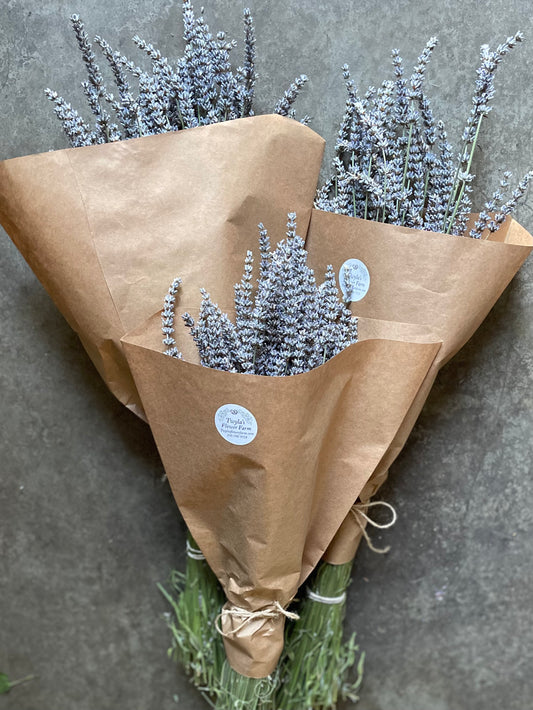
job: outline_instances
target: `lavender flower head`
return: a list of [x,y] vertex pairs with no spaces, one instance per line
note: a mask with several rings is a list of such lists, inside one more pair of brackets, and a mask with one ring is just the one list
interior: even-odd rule
[[[360,99],[347,65],[342,68],[347,91],[346,111],[342,118],[335,151],[332,175],[318,192],[315,203],[318,209],[414,228],[457,235],[464,235],[471,210],[471,195],[473,187],[472,163],[482,121],[491,110],[490,103],[494,96],[494,80],[497,67],[515,46],[522,41],[523,35],[519,32],[492,51],[485,44],[481,49],[481,64],[477,72],[473,105],[464,130],[462,147],[455,159],[443,122],[435,119],[430,101],[425,91],[426,72],[438,39],[430,38],[421,54],[410,78],[406,78],[402,59],[398,50],[392,52],[394,81],[386,80],[377,91],[372,86],[366,93],[364,99]],[[505,195],[510,174],[506,173],[503,182],[486,204],[469,236],[479,239],[498,229],[524,195],[531,178],[528,172],[506,202]]]
[[[302,373],[317,367],[357,341],[357,320],[340,299],[333,268],[329,266],[322,284],[317,285],[313,270],[307,266],[307,253],[302,238],[296,234],[296,214],[289,213],[286,238],[271,251],[267,230],[260,224],[260,265],[256,288],[252,286],[254,259],[252,252],[247,253],[242,280],[235,287],[235,316],[233,321],[214,304],[206,291],[202,290],[202,301],[197,322],[188,313],[182,316],[199,351],[201,365],[230,372],[276,376],[288,376]],[[163,343],[169,356],[181,358],[172,335],[174,331],[175,297],[180,281],[174,281],[165,300],[162,316]]]
[[[255,30],[249,8],[243,11],[244,33],[244,60],[242,65],[233,70],[230,56],[237,43],[228,39],[223,31],[213,35],[204,19],[202,7],[199,17],[195,15],[191,0],[183,0],[183,34],[185,49],[182,57],[173,62],[166,58],[151,44],[136,36],[132,40],[151,62],[151,70],[145,70],[112,48],[104,39],[98,36],[94,39],[110,68],[115,86],[114,94],[107,88],[89,37],[79,16],[72,15],[71,22],[87,73],[87,80],[81,84],[95,124],[90,125],[71,104],[48,88],[45,92],[50,100],[72,147],[78,147],[121,140],[193,127],[254,115],[254,98],[257,79],[256,71]],[[273,111],[284,116],[295,117],[293,105],[307,79],[303,74],[293,82]],[[309,119],[306,115],[301,122],[307,123]]]

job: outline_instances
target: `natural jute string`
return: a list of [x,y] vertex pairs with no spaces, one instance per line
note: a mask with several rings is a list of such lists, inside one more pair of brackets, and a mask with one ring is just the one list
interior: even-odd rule
[[[350,510],[355,520],[361,531],[363,536],[369,547],[373,551],[380,554],[385,554],[390,550],[390,546],[383,548],[378,548],[374,546],[364,524],[363,520],[373,527],[379,529],[386,529],[392,527],[395,523],[397,519],[397,513],[393,506],[387,502],[383,501],[375,501],[366,503],[359,502],[354,504]],[[392,518],[390,522],[383,524],[378,523],[367,515],[365,511],[369,508],[379,506],[384,506],[390,510],[392,514]]]
[[198,561],[202,561],[206,559],[202,552],[198,549],[191,546],[187,539],[186,545],[186,549],[188,557],[192,559]]
[[[239,607],[233,606],[228,609],[223,609],[216,619],[215,624],[217,631],[224,637],[228,638],[240,632],[250,621],[258,619],[275,619],[283,616],[288,619],[297,620],[300,618],[298,614],[288,611],[277,601],[276,601],[260,610],[252,611]],[[221,627],[221,620],[226,617],[237,618],[242,619],[242,623],[235,628],[225,632]]]

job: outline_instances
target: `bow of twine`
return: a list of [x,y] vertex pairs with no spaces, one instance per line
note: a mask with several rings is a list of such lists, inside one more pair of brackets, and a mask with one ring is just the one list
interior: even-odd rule
[[[393,526],[397,519],[397,514],[395,509],[390,503],[383,501],[374,501],[365,503],[361,502],[355,503],[350,510],[365,540],[372,551],[381,554],[386,554],[390,549],[390,545],[383,548],[378,548],[374,546],[366,528],[365,522],[377,529],[387,529]],[[367,515],[368,508],[382,506],[388,509],[392,513],[392,517],[389,522],[381,524],[376,521]]]
[[[298,614],[288,611],[277,601],[258,610],[252,611],[236,606],[232,606],[227,609],[223,609],[217,617],[215,621],[215,626],[219,634],[224,637],[229,638],[240,632],[250,621],[261,619],[276,619],[282,617],[292,620],[297,620],[300,618]],[[242,619],[241,623],[228,631],[223,630],[221,624],[224,618]]]

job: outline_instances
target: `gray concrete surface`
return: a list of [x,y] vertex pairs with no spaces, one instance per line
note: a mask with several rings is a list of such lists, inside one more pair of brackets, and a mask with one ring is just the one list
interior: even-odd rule
[[[0,669],[15,677],[35,672],[39,679],[0,698],[0,710],[200,710],[205,704],[165,656],[168,638],[162,615],[166,608],[155,587],[173,565],[183,566],[184,529],[166,484],[149,430],[119,405],[104,388],[83,349],[6,236],[2,234],[0,254],[0,511]],[[466,348],[444,369],[384,494],[401,513],[396,529],[381,536],[394,547],[386,558],[361,551],[350,596],[347,630],[356,630],[367,654],[366,675],[359,707],[365,710],[528,710],[533,706],[533,494],[532,490],[533,262],[528,263]],[[436,103],[456,136],[467,112],[480,43],[499,41],[520,28],[533,40],[533,17],[527,0],[464,0],[371,2],[367,0],[273,0],[253,3],[258,35],[260,108],[266,110],[291,77],[305,70],[312,80],[300,107],[315,116],[313,126],[332,143],[344,98],[339,66],[348,61],[360,86],[379,82],[389,67],[389,49],[398,46],[410,64],[432,33],[441,39],[430,74]],[[0,7],[0,156],[6,158],[65,146],[62,135],[41,90],[47,85],[72,96],[72,83],[83,75],[66,17],[80,9],[92,33],[101,33],[122,49],[130,51],[129,38],[137,31],[169,53],[180,44],[179,2],[144,0],[110,0],[79,4],[64,0],[2,0]],[[510,57],[499,75],[496,107],[480,145],[477,197],[485,196],[505,165],[517,175],[533,166],[533,46],[530,41]],[[241,3],[234,0],[205,0],[212,25],[239,33]],[[517,214],[526,228],[533,229],[532,199]]]

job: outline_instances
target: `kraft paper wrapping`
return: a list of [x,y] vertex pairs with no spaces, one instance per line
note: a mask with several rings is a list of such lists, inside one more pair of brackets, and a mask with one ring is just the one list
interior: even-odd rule
[[223,299],[241,277],[243,258],[247,249],[257,246],[257,223],[262,221],[275,233],[283,233],[288,211],[297,211],[300,232],[306,234],[325,142],[310,129],[290,119],[272,114],[109,144],[57,151],[0,162],[0,222],[80,339],[109,389],[127,406],[142,417],[142,408],[120,344],[120,337],[161,309],[161,298],[177,272],[184,278],[183,293],[196,296],[201,285],[210,284],[212,297],[224,306]]
[[[514,220],[510,219],[488,240],[421,231],[314,210],[312,216],[306,244],[309,253],[309,264],[320,272],[330,262],[337,272],[347,259],[356,258],[364,262],[370,272],[370,289],[363,299],[352,304],[352,311],[359,315],[379,319],[403,321],[427,327],[427,335],[443,344],[389,449],[380,462],[361,494],[363,502],[373,497],[386,478],[388,469],[403,447],[427,398],[439,370],[472,336],[527,257],[533,246],[533,237]],[[361,529],[350,514],[340,528],[325,556],[326,562],[341,564],[353,559],[361,538]]]
[[[320,558],[394,437],[441,344],[428,341],[418,328],[416,343],[386,338],[387,324],[360,323],[361,332],[372,338],[379,332],[381,339],[362,340],[313,371],[290,377],[271,377],[229,373],[200,367],[184,326],[176,325],[176,344],[190,361],[174,359],[162,354],[160,319],[155,318],[123,340],[125,351],[178,506],[193,536],[223,586],[229,607],[259,612],[277,602],[285,608]],[[221,621],[228,661],[237,672],[250,677],[264,677],[274,670],[283,646],[284,617],[279,615],[275,618],[255,619],[243,625],[240,619],[224,617]],[[257,436],[243,446],[225,440],[214,425],[218,408],[228,404],[250,411],[257,421]],[[393,332],[402,328],[392,323]]]

